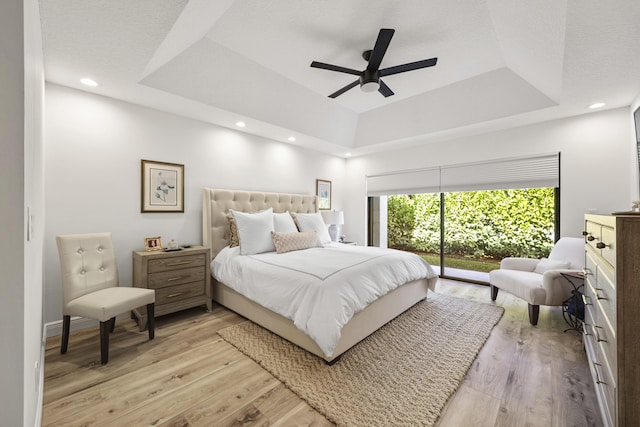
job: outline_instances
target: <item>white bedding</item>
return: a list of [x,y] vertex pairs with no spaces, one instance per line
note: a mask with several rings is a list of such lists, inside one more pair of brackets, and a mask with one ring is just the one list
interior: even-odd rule
[[255,255],[240,255],[239,247],[224,247],[212,262],[211,269],[214,278],[248,298],[277,313],[292,320],[296,326],[315,341],[327,357],[331,356],[339,340],[342,327],[359,311],[381,296],[403,284],[417,279],[437,277],[430,265],[417,255],[396,250],[329,243],[323,248],[314,248],[280,254],[273,252]]

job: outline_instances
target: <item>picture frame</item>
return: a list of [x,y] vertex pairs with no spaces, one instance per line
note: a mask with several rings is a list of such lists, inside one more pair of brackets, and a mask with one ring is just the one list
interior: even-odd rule
[[147,251],[159,251],[163,250],[162,241],[160,236],[157,236],[153,237],[149,237],[144,239],[144,244],[146,252]]
[[171,212],[184,213],[184,165],[180,164],[161,162],[142,159],[141,162],[141,213],[161,213]]
[[321,210],[331,210],[331,185],[332,187],[331,181],[327,180],[320,179],[316,179],[316,194],[318,198],[318,208]]

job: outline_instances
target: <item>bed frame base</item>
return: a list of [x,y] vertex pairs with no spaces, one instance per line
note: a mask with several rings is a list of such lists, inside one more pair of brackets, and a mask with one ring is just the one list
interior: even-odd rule
[[327,357],[313,340],[294,325],[293,321],[282,316],[250,300],[223,284],[212,278],[212,290],[213,300],[317,356],[323,359],[329,364],[337,362],[339,357],[346,351],[379,328],[421,300],[426,299],[429,288],[434,292],[437,278],[419,280],[408,283],[399,287],[380,298],[356,314],[343,328],[341,332],[341,337],[332,355]]

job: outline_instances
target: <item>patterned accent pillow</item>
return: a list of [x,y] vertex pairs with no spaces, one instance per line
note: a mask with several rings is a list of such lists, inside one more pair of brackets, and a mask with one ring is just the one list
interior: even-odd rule
[[230,229],[230,247],[234,247],[239,246],[239,241],[236,222],[231,212],[226,213],[226,217],[229,223]]
[[309,231],[307,232],[273,232],[272,235],[274,245],[278,254],[299,250],[317,247],[323,247],[323,246],[319,239],[316,231]]

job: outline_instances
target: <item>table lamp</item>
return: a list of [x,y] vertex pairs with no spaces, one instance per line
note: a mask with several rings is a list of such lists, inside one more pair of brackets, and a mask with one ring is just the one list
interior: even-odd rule
[[322,211],[321,214],[324,220],[325,224],[329,225],[328,231],[332,241],[337,241],[339,232],[339,225],[344,224],[344,218],[343,211],[337,211]]

